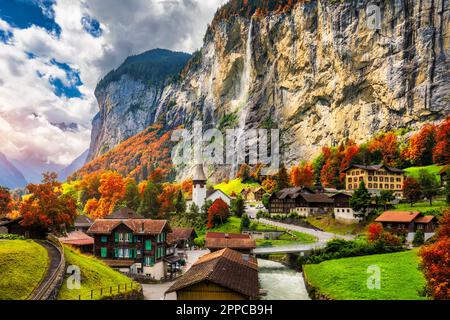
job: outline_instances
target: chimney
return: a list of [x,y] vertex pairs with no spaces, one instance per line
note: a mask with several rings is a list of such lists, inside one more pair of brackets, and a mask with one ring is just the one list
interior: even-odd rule
[[141,232],[143,233],[145,228],[144,227],[144,222],[142,222],[141,227]]

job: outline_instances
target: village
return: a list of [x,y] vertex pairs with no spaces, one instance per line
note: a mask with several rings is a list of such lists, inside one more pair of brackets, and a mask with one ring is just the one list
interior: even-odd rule
[[[47,231],[23,227],[23,217],[12,219],[3,217],[0,223],[0,235],[40,239],[47,237],[48,241],[41,240],[37,242],[48,250],[51,259],[56,259],[55,264],[68,263],[63,259],[64,251],[76,250],[77,254],[91,256],[128,278],[130,284],[121,290],[125,297],[161,300],[255,300],[275,297],[271,293],[271,284],[262,285],[259,264],[277,257],[284,268],[301,267],[310,262],[311,258],[326,253],[331,244],[347,246],[358,239],[363,233],[350,233],[354,226],[368,226],[368,238],[380,245],[374,253],[401,252],[422,245],[434,236],[439,226],[437,216],[425,214],[419,210],[407,209],[409,204],[403,205],[401,210],[396,209],[404,199],[405,171],[382,164],[369,166],[351,165],[342,172],[345,176],[345,189],[325,188],[320,183],[307,187],[287,187],[268,195],[262,187],[250,186],[241,190],[240,195],[233,192],[229,195],[220,189],[207,189],[208,181],[202,164],[196,164],[192,171],[191,196],[186,199],[185,207],[195,211],[208,205],[210,214],[212,207],[216,216],[208,217],[208,227],[202,236],[197,233],[198,228],[173,225],[170,220],[152,219],[125,206],[103,218],[93,219],[85,215],[79,215],[75,218],[73,226],[58,236],[54,234],[47,236]],[[61,267],[47,272],[52,272],[49,283],[42,289],[42,283],[35,291],[43,290],[40,297],[58,296],[58,290],[64,291],[67,279],[66,268]],[[94,299],[97,290],[101,290],[99,298],[113,297],[113,286],[103,288],[92,288],[88,293],[74,289],[66,296],[72,299]],[[344,233],[314,226],[311,222],[321,218],[335,221],[336,225],[348,227]],[[311,298],[313,285],[305,279],[300,284],[302,292],[289,298]],[[448,165],[438,172],[439,185],[444,188],[448,182]],[[387,191],[389,197],[381,206],[387,210],[377,210],[381,205],[374,200]],[[369,216],[372,211],[379,212],[374,218]],[[240,224],[232,229],[230,221]],[[120,283],[117,289],[117,296],[121,293]],[[361,199],[354,196],[362,191]]]

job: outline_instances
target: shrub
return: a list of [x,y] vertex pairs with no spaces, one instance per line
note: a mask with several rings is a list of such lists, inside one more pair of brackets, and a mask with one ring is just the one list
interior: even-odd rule
[[194,239],[194,244],[198,247],[204,247],[205,243],[205,238],[203,237],[199,237]]
[[241,222],[240,226],[241,232],[245,230],[248,230],[250,226],[250,222],[251,224],[249,217],[246,215],[244,215],[241,220]]
[[13,234],[0,234],[0,240],[25,240],[25,237],[19,235]]
[[421,230],[417,230],[417,231],[414,236],[413,242],[412,242],[415,247],[417,247],[423,245],[425,241],[424,232]]

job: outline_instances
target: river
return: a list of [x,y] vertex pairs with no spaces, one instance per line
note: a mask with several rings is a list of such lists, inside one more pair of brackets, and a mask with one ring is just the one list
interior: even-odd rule
[[270,261],[271,260],[258,259],[259,273],[259,277],[261,288],[267,291],[267,295],[262,297],[262,300],[310,300],[304,283],[304,279],[302,273],[296,271],[278,262]]

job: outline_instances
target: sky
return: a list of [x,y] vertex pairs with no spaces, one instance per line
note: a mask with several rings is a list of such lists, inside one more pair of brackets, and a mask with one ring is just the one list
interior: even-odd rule
[[136,54],[155,48],[164,48],[177,51],[192,52],[202,46],[202,41],[207,25],[212,19],[215,12],[225,0],[14,0],[0,0],[0,151],[9,158],[27,162],[54,164],[64,166],[69,164],[89,147],[91,122],[98,109],[94,94],[95,85],[110,70],[118,67],[129,55]]

